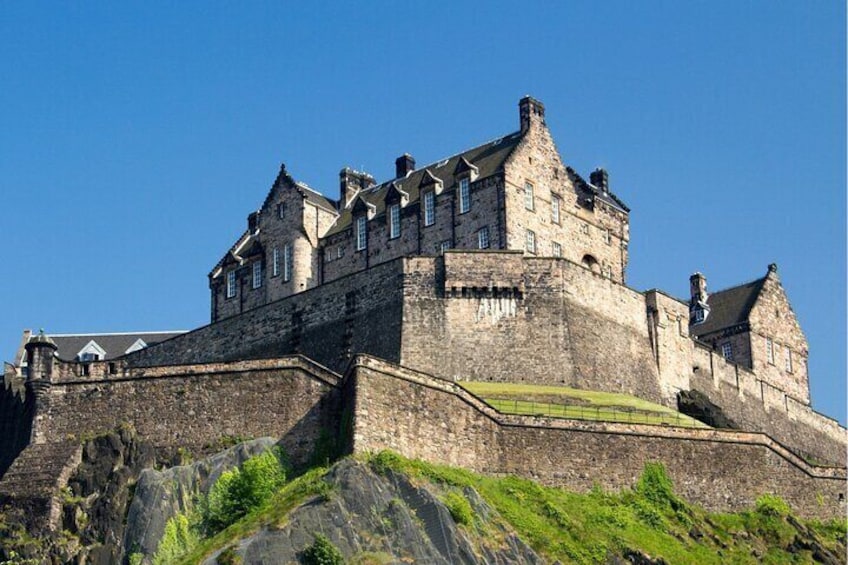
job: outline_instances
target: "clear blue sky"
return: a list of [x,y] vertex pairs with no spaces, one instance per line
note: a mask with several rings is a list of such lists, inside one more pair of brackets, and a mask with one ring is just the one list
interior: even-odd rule
[[846,422],[846,50],[844,1],[753,1],[437,3],[197,2],[5,3],[0,11],[0,230],[5,270],[0,278],[0,358],[11,359],[23,328],[44,328],[48,333],[189,329],[206,323],[210,312],[206,274],[244,228],[247,214],[260,205],[282,161],[297,178],[335,197],[340,167],[347,165],[368,170],[381,180],[392,176],[394,158],[408,151],[424,164],[518,129],[517,101],[526,93],[541,99],[564,160],[584,175],[598,165],[609,169],[612,189],[632,208],[630,285],[639,290],[656,287],[685,298],[690,273],[703,270],[713,291],[761,276],[774,261],[810,343],[813,406]]

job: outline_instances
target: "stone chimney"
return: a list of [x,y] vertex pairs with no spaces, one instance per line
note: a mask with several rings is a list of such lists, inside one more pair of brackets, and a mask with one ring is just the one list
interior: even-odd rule
[[402,156],[397,158],[395,162],[396,168],[396,173],[395,178],[404,178],[411,172],[415,170],[415,159],[409,154],[405,152]]
[[258,229],[258,212],[253,212],[249,214],[247,219],[248,223],[248,230],[250,234],[255,234]]
[[340,191],[339,208],[342,209],[346,208],[357,192],[366,189],[375,185],[375,178],[368,173],[356,171],[348,167],[346,167],[339,172],[340,182]]
[[521,133],[527,132],[533,124],[544,124],[545,111],[544,106],[541,102],[528,95],[524,97],[519,101],[520,127]]
[[701,323],[706,320],[709,314],[709,307],[707,303],[708,297],[705,277],[701,272],[697,272],[690,276],[690,300],[689,304],[690,318],[690,325]]
[[609,194],[609,181],[608,174],[606,170],[602,168],[597,168],[590,173],[590,183],[599,189],[600,189],[603,194]]

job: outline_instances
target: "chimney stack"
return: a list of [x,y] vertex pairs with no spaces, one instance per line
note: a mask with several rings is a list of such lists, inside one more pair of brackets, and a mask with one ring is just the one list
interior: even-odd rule
[[375,178],[368,173],[356,171],[348,167],[344,167],[339,173],[340,181],[340,193],[339,208],[344,210],[358,191],[366,189],[375,185]]
[[701,323],[707,319],[710,309],[707,303],[708,297],[706,286],[706,278],[702,273],[696,272],[690,278],[690,297],[689,308],[690,316],[689,325]]
[[409,154],[405,152],[402,156],[397,158],[395,162],[396,168],[396,178],[404,178],[411,172],[415,170],[415,159]]
[[545,109],[543,103],[528,95],[522,98],[519,103],[520,117],[520,127],[521,133],[525,133],[530,129],[532,124],[539,123],[544,124]]
[[602,191],[602,193],[607,194],[609,193],[609,179],[608,174],[606,170],[602,168],[597,168],[592,172],[590,174],[590,182]]

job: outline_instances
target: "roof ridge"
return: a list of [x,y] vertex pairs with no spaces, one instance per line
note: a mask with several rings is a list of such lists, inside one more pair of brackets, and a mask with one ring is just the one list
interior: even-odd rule
[[765,276],[755,279],[740,283],[717,290],[713,291],[708,291],[708,294],[713,295],[743,287],[745,286],[763,282],[767,278]]
[[177,334],[182,333],[187,333],[188,330],[162,330],[160,331],[150,331],[128,332],[108,332],[86,333],[51,334],[47,334],[52,338],[59,337],[61,338],[68,337],[90,337],[113,336],[124,336],[143,335],[166,334],[173,333]]

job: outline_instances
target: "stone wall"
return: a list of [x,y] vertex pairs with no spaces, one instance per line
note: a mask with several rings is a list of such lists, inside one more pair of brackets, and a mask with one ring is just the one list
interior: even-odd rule
[[12,374],[7,366],[7,371],[3,376],[3,381],[0,385],[0,479],[14,460],[30,441],[34,404],[32,395],[26,392],[23,378]]
[[322,430],[335,434],[338,418],[338,376],[301,357],[290,357],[282,359],[135,369],[128,370],[119,375],[77,378],[68,370],[54,371],[58,376],[38,410],[34,438],[36,444],[51,444],[106,433],[124,425],[131,425],[142,438],[164,453],[180,448],[196,454],[220,449],[225,438],[272,436],[281,438],[287,452],[295,463],[306,462]]
[[401,322],[403,259],[373,267],[367,271],[342,278],[279,301],[262,306],[238,316],[220,321],[124,357],[119,362],[131,367],[227,361],[256,358],[273,358],[292,353],[301,353],[321,364],[340,372],[344,370],[352,352],[363,352],[394,361],[399,359]]
[[769,492],[783,497],[801,516],[825,518],[845,516],[846,469],[814,467],[763,434],[727,431],[573,421],[498,414],[457,384],[363,356],[355,359],[350,376],[354,393],[347,405],[352,414],[352,451],[356,453],[393,449],[409,457],[421,458],[436,463],[455,465],[490,474],[518,474],[549,484],[586,492],[596,483],[609,490],[632,487],[648,461],[661,461],[674,481],[677,492],[687,499],[717,511],[740,510],[752,506],[758,496]]
[[742,429],[764,433],[797,452],[815,460],[830,464],[841,465],[845,463],[846,431],[838,422],[811,409],[807,404],[797,400],[759,378],[758,374],[750,371],[739,365],[728,361],[707,347],[696,345],[693,349],[694,370],[690,379],[690,387],[708,396],[712,402],[720,406],[726,415]]
[[446,253],[442,259],[409,259],[404,292],[404,323],[400,364],[450,379],[561,384],[582,388],[628,393],[659,402],[672,400],[662,395],[647,328],[644,296],[564,259],[523,257],[519,252],[482,253],[454,251]]

